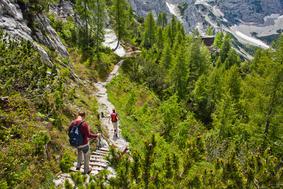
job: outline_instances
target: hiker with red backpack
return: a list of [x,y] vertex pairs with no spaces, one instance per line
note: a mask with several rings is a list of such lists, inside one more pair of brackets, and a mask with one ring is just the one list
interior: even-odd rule
[[90,151],[89,143],[89,139],[95,139],[99,138],[100,134],[95,134],[90,131],[90,127],[89,126],[85,121],[86,113],[84,112],[79,112],[77,117],[76,119],[72,121],[71,125],[69,127],[69,140],[71,145],[77,148],[78,151],[77,162],[76,170],[80,170],[82,159],[84,159],[84,174],[88,174],[92,171],[89,167]]
[[117,112],[116,113],[115,109],[113,109],[111,115],[110,113],[110,117],[114,130],[114,136],[112,136],[118,138],[118,118],[119,120]]

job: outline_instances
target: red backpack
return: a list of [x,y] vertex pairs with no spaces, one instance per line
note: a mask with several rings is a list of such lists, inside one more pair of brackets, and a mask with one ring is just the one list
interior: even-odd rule
[[117,122],[118,121],[117,114],[118,113],[111,113],[111,121],[113,122]]

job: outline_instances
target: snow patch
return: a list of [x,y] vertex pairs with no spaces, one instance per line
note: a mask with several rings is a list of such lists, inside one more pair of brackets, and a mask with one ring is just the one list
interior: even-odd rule
[[179,9],[177,5],[175,4],[173,4],[166,2],[166,4],[168,8],[170,13],[177,17],[178,20],[182,22],[182,17]]
[[278,30],[283,30],[283,15],[273,14],[269,16],[266,16],[264,19],[265,23],[261,25],[256,25],[253,23],[244,23],[237,25],[232,26],[231,29],[233,30],[237,30],[245,34],[250,36],[252,33],[256,33],[256,36],[259,37],[269,36],[271,35],[278,34]]
[[218,8],[217,8],[215,5],[212,9],[213,14],[218,17],[224,17],[224,13]]
[[[114,31],[115,30],[109,29],[105,29],[105,33],[103,45],[106,47],[108,47],[112,49],[115,49],[117,45],[118,41],[117,37]],[[124,48],[120,45],[119,46],[114,52],[116,54],[121,57],[124,57],[126,54],[126,52]]]
[[269,47],[269,46],[260,40],[249,36],[239,31],[234,31],[236,32],[233,32],[239,40],[245,43],[248,43],[253,45],[256,46],[266,49],[270,48]]

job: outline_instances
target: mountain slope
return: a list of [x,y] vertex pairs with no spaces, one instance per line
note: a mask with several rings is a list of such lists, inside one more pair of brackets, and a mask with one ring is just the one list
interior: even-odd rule
[[130,0],[131,4],[138,15],[145,16],[150,10],[156,15],[161,12],[164,12],[176,16],[183,24],[187,32],[190,32],[197,28],[203,36],[209,26],[213,27],[215,31],[225,31],[230,33],[243,44],[250,45],[262,48],[269,48],[269,44],[273,38],[283,31],[283,0],[277,0],[268,1],[262,0],[251,0],[247,1],[229,0],[168,0],[164,1],[156,0],[147,1],[137,0]]

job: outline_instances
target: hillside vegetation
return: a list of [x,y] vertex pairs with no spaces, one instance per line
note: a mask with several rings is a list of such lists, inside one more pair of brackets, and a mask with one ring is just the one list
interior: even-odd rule
[[156,24],[150,13],[145,20],[141,46],[143,50],[140,55],[125,62],[122,68],[122,72],[108,87],[110,99],[114,103],[121,118],[120,123],[124,137],[130,142],[131,158],[125,156],[117,165],[118,177],[114,185],[118,188],[281,188],[283,183],[283,163],[282,159],[283,147],[283,59],[283,36],[274,45],[274,49],[256,51],[253,61],[242,61],[231,47],[229,36],[221,33],[217,34],[213,48],[209,49],[203,45],[198,35],[185,35],[181,25],[174,18],[164,27],[161,16]]
[[[31,18],[37,14],[46,14],[70,54],[69,58],[62,58],[51,48],[44,46],[52,62],[44,62],[30,42],[14,40],[4,32],[0,33],[0,170],[0,188],[54,188],[53,180],[58,172],[68,172],[75,159],[75,150],[69,146],[66,130],[78,110],[85,110],[87,114],[87,121],[94,131],[100,130],[100,123],[97,117],[97,105],[93,83],[105,79],[119,59],[110,49],[102,46],[106,23],[113,28],[117,35],[118,43],[133,49],[140,49],[141,53],[125,59],[121,69],[121,74],[107,86],[110,100],[115,106],[119,114],[122,134],[130,143],[130,153],[123,155],[113,147],[109,156],[109,162],[116,172],[116,177],[109,179],[104,172],[94,180],[95,185],[84,185],[80,174],[74,174],[73,179],[79,188],[270,188],[281,188],[283,183],[283,46],[283,37],[273,44],[273,49],[264,50],[258,49],[251,61],[242,60],[231,46],[229,34],[217,33],[213,47],[208,48],[204,45],[197,31],[187,35],[182,25],[175,17],[169,19],[162,12],[156,20],[150,12],[145,19],[135,16],[125,0],[100,0],[94,1],[80,0],[72,1],[77,18],[69,17],[61,20],[56,14],[48,12],[49,5],[58,1],[45,2],[34,0],[20,0],[27,8],[27,14],[31,27],[37,27]],[[65,188],[73,187],[66,181]]]

